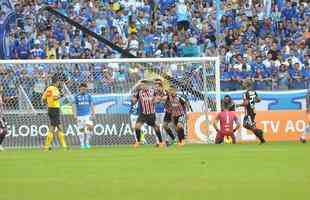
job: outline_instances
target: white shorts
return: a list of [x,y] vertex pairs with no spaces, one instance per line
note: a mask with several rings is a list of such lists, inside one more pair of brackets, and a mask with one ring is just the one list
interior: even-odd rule
[[156,113],[156,124],[158,125],[162,125],[164,121],[164,119],[165,113]]
[[91,116],[89,115],[85,116],[78,116],[77,119],[77,124],[79,129],[84,129],[88,127],[89,126],[93,126],[94,124],[92,120],[91,121]]
[[131,114],[130,117],[131,127],[134,128],[138,118],[138,115]]

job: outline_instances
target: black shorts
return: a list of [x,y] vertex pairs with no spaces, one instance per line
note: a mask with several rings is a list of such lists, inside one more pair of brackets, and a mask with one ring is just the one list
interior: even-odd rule
[[0,117],[0,128],[2,129],[7,128],[7,124],[4,118],[5,117]]
[[137,122],[138,123],[144,124],[145,123],[150,126],[153,127],[155,126],[156,122],[156,117],[155,113],[151,114],[145,114],[141,113],[138,117]]
[[172,117],[172,120],[175,126],[180,123],[180,125],[181,123],[184,127],[186,120],[184,115],[179,115],[181,116]]
[[56,127],[60,125],[61,124],[60,121],[60,108],[48,108],[48,115],[50,122],[51,126]]
[[244,128],[249,129],[255,128],[256,126],[255,118],[255,114],[250,114],[252,115],[248,115],[244,116],[243,123]]
[[172,121],[172,114],[168,112],[165,112],[164,121],[164,122],[169,123]]

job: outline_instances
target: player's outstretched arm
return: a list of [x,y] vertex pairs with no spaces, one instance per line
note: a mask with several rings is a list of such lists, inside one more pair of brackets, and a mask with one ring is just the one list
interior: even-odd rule
[[235,114],[234,119],[234,121],[236,125],[236,126],[233,131],[235,133],[241,126],[241,124],[237,116]]
[[137,103],[138,99],[134,94],[131,99],[131,103],[129,113],[132,113],[133,112],[133,108],[136,103]]
[[212,123],[214,128],[216,131],[217,132],[219,132],[219,129],[217,125],[220,117],[218,116],[220,116],[218,113],[217,115],[213,121]]

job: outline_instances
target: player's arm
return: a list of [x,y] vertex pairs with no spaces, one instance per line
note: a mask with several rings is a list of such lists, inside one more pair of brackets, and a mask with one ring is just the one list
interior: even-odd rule
[[180,98],[180,102],[185,110],[186,111],[191,111],[192,113],[193,110],[189,102],[186,98],[182,97]]
[[249,103],[249,101],[245,93],[243,96],[243,102],[240,104],[236,104],[236,107],[246,107]]
[[213,126],[217,133],[218,132],[220,131],[217,124],[218,124],[220,117],[220,113],[218,114],[217,115],[214,120],[212,124],[213,124]]
[[237,116],[235,114],[234,119],[234,121],[236,125],[236,126],[233,131],[234,132],[236,132],[241,126],[241,124]]
[[256,93],[255,91],[256,96],[255,99],[255,103],[257,103],[261,102],[261,99]]
[[47,96],[49,96],[51,92],[52,91],[48,90],[48,87],[43,93],[43,94],[41,98],[42,101],[45,105],[47,101]]
[[133,111],[134,106],[138,101],[138,97],[135,93],[131,98],[131,103],[129,112],[132,113]]
[[59,100],[61,97],[60,92],[57,88],[53,93],[53,99],[55,100]]

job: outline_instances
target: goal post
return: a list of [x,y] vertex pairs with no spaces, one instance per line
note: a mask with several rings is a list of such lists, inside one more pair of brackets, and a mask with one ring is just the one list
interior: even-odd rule
[[[45,105],[41,101],[42,93],[51,81],[51,77],[56,74],[67,80],[63,82],[61,90],[64,96],[61,100],[62,121],[69,145],[78,145],[77,136],[78,132],[76,124],[72,116],[72,96],[78,93],[79,84],[86,82],[89,87],[89,92],[93,95],[96,111],[95,128],[92,140],[93,145],[108,145],[131,144],[135,140],[129,113],[131,92],[139,81],[143,79],[153,80],[158,77],[164,81],[164,86],[167,90],[171,85],[176,86],[178,94],[187,98],[194,112],[204,112],[207,117],[209,112],[220,110],[220,61],[218,57],[196,57],[194,58],[146,58],[90,59],[52,60],[0,60],[0,74],[2,87],[0,91],[4,104],[3,114],[8,124],[9,133],[5,141],[4,146],[15,148],[32,148],[42,146],[47,131],[48,121]],[[146,138],[150,144],[156,141],[153,132],[150,127],[145,127]],[[206,125],[209,126],[208,121],[206,116]]]

